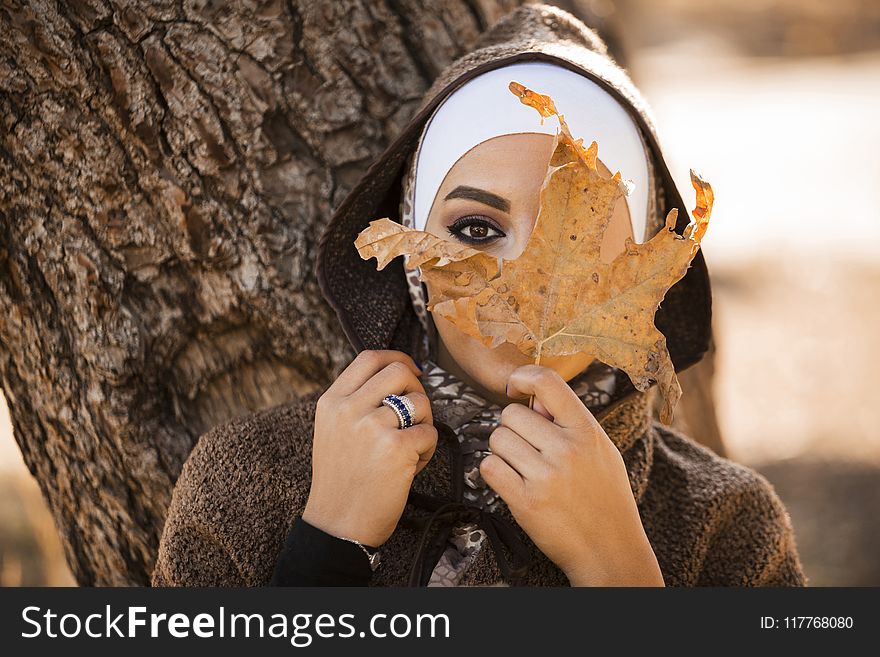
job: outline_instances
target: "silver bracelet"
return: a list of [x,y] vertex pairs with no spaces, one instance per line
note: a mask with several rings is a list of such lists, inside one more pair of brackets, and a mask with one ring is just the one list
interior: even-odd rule
[[341,536],[337,538],[354,543],[360,547],[368,557],[370,566],[372,571],[375,572],[381,562],[380,552],[378,548],[372,552],[363,544],[355,539]]

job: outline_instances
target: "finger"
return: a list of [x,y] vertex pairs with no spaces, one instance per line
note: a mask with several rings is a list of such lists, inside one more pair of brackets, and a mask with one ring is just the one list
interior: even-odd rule
[[523,500],[525,483],[521,475],[502,458],[494,453],[486,456],[482,459],[479,468],[480,474],[486,482],[496,493],[502,497],[509,506],[516,507]]
[[583,425],[591,415],[586,409],[583,403],[560,375],[554,369],[533,365],[526,365],[513,370],[508,381],[508,396],[512,398],[526,397],[533,395],[552,416],[555,424],[564,427],[575,427]]
[[551,413],[544,406],[538,399],[533,399],[533,403],[532,408],[535,412],[552,421],[553,417]]
[[419,461],[416,471],[416,475],[422,469],[433,456],[435,452],[438,438],[437,429],[431,424],[420,424],[409,428],[401,430],[401,434],[404,439],[410,443],[419,455]]
[[412,358],[403,352],[391,350],[363,350],[356,357],[331,385],[328,390],[339,396],[348,396],[360,389],[371,377],[393,362],[399,362],[405,365],[417,376],[421,373]]
[[[407,365],[398,361],[393,361],[372,376],[355,392],[349,396],[356,406],[366,412],[370,409],[378,407],[388,394],[405,395],[425,394],[423,386]],[[423,405],[424,413],[430,415],[430,411]]]
[[527,480],[536,478],[539,472],[545,466],[541,453],[519,434],[504,426],[500,426],[493,431],[489,439],[489,446],[492,452],[500,457],[520,474],[523,479]]
[[559,430],[559,426],[555,425],[553,421],[522,404],[514,403],[507,406],[503,409],[500,418],[500,424],[521,436],[540,452],[545,452],[552,446],[552,442],[556,439],[555,434]]

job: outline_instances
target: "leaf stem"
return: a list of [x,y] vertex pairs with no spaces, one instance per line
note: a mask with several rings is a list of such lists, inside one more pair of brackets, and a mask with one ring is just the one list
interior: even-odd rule
[[[540,365],[541,359],[543,342],[539,343],[537,354],[534,365]],[[534,399],[534,395],[530,395],[529,399],[528,408],[531,409],[533,408]]]

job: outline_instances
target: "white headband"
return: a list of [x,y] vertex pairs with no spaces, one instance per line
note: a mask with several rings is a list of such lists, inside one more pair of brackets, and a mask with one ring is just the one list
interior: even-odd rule
[[488,139],[506,134],[531,133],[555,135],[559,126],[557,117],[545,118],[543,126],[536,110],[521,103],[508,89],[510,81],[516,81],[537,92],[552,97],[557,110],[563,115],[574,137],[583,137],[586,146],[593,140],[598,141],[598,157],[612,173],[620,171],[622,177],[636,183],[628,199],[635,242],[642,242],[645,233],[648,197],[648,169],[647,156],[637,125],[619,102],[605,90],[585,76],[550,62],[523,62],[509,65],[483,73],[459,87],[434,111],[422,134],[416,168],[413,212],[415,229],[424,230],[429,213],[441,184],[452,167],[470,149]]

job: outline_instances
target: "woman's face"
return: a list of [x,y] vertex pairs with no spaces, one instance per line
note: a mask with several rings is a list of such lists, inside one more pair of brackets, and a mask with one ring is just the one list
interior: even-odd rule
[[[447,174],[439,189],[428,216],[426,230],[435,235],[508,259],[515,259],[523,252],[536,221],[540,203],[540,193],[551,155],[553,136],[533,132],[500,136],[483,142],[460,158]],[[439,365],[459,376],[495,402],[506,403],[505,387],[510,373],[517,367],[534,362],[508,342],[492,349],[458,330],[452,322],[433,314],[439,338]],[[623,250],[626,237],[632,237],[630,217],[626,200],[620,197],[600,249],[601,260],[609,262]],[[541,365],[554,369],[567,381],[590,365],[590,359],[579,354],[570,356],[542,357]],[[600,160],[597,168],[607,177],[613,175]]]

